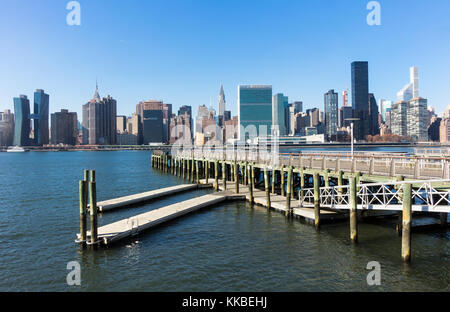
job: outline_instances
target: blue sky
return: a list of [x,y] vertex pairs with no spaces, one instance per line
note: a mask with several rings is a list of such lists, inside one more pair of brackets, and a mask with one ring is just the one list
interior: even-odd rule
[[257,0],[128,0],[81,0],[81,26],[67,26],[66,21],[68,0],[0,0],[0,110],[13,107],[13,97],[23,93],[31,97],[35,89],[41,88],[50,94],[50,112],[65,108],[80,113],[82,105],[92,98],[97,77],[101,96],[111,95],[118,100],[118,114],[131,114],[140,100],[160,99],[173,104],[175,109],[182,105],[191,105],[195,108],[203,104],[209,105],[211,97],[216,107],[220,84],[223,83],[228,107],[236,115],[237,84],[272,84],[274,93],[281,92],[289,96],[289,101],[302,100],[305,108],[318,107],[323,110],[323,94],[331,88],[340,92],[350,87],[350,63],[355,60],[369,60],[370,91],[378,98],[396,100],[396,94],[409,80],[409,66],[419,66],[420,80],[420,92],[439,113],[450,103],[450,0],[421,1],[405,0],[381,0],[381,26],[369,26],[366,22],[368,0]]

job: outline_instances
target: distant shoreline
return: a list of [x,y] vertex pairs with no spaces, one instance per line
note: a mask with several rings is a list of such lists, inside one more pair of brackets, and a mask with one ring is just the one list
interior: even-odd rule
[[[171,149],[173,145],[145,146],[104,146],[100,145],[98,146],[83,146],[51,147],[38,147],[36,146],[24,147],[30,151],[39,152],[63,152],[86,151],[116,151],[135,150],[150,151],[162,149],[167,150]],[[436,143],[424,144],[402,143],[355,143],[353,147],[358,148],[383,147],[396,147],[419,148],[450,148],[450,144],[444,144]],[[315,143],[313,144],[280,144],[280,149],[299,148],[330,148],[330,149],[346,147],[350,147],[351,143]],[[7,147],[0,147],[0,152],[6,152]]]

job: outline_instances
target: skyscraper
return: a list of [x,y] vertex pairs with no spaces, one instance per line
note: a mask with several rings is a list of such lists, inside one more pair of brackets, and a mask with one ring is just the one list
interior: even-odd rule
[[51,142],[53,145],[60,144],[75,145],[77,141],[78,134],[77,123],[77,112],[70,112],[67,110],[63,109],[59,112],[51,113]]
[[391,110],[392,104],[393,104],[392,101],[381,99],[380,100],[380,113],[382,117],[383,122],[386,122],[386,113]]
[[29,117],[30,113],[30,103],[26,95],[21,95],[17,98],[13,98],[14,104],[15,125],[14,132],[14,137],[13,144],[17,146],[28,146],[30,143],[29,135],[30,137],[30,121]]
[[224,95],[223,85],[221,85],[220,90],[220,91],[218,99],[218,116],[221,117],[221,116],[223,117],[225,112],[226,106],[225,93]]
[[390,112],[391,126],[391,130],[392,134],[402,136],[406,136],[407,134],[407,115],[408,103],[403,101],[400,101],[393,104]]
[[410,82],[406,85],[397,93],[398,101],[404,101],[406,102],[414,98],[418,98],[419,96],[419,78],[418,67],[411,67],[410,70]]
[[368,67],[368,61],[357,61],[351,63],[351,70],[352,92],[352,106],[354,113],[354,118],[359,118],[359,121],[355,122],[354,129],[354,137],[359,140],[363,140],[369,133],[370,126],[369,125],[370,120],[369,115],[369,90]]
[[272,131],[278,128],[278,133],[272,133],[273,135],[286,136],[287,134],[287,125],[289,122],[286,117],[288,112],[289,114],[288,107],[288,97],[284,96],[281,92],[273,96],[272,105],[272,127],[273,125]]
[[428,141],[428,134],[427,127],[428,121],[427,100],[419,97],[411,99],[408,103],[407,116],[407,135],[414,141]]
[[6,110],[2,113],[0,113],[0,146],[9,146],[13,144],[14,134],[14,114],[12,114],[10,110]]
[[49,143],[49,95],[45,93],[43,89],[38,89],[34,94],[34,114],[31,116],[34,121],[34,140],[36,145],[41,146]]
[[98,90],[98,86],[96,86],[96,90],[93,98],[82,107],[82,144],[99,145],[116,145],[116,120],[117,102],[109,95],[101,99]]
[[369,129],[368,134],[372,135],[376,135],[379,134],[379,127],[378,118],[379,112],[377,103],[375,97],[373,93],[369,93]]
[[244,141],[260,136],[266,136],[270,135],[272,123],[272,85],[238,85],[238,115],[239,125],[238,134],[239,140]]
[[324,94],[324,102],[325,124],[325,132],[329,140],[330,139],[336,136],[337,132],[338,122],[338,93],[334,92],[334,90],[330,90]]

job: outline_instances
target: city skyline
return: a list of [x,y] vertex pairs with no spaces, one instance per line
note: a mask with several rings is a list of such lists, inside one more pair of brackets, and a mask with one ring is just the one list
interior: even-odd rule
[[[428,105],[435,107],[438,113],[443,112],[450,102],[450,98],[441,91],[450,85],[450,62],[445,54],[450,46],[444,35],[448,25],[443,13],[450,7],[448,2],[437,0],[432,11],[426,10],[427,4],[405,1],[381,2],[383,17],[381,26],[366,25],[366,2],[357,4],[346,2],[324,4],[262,1],[256,7],[251,3],[207,3],[200,1],[189,5],[182,3],[167,7],[157,3],[146,3],[130,6],[114,1],[106,7],[98,1],[81,2],[83,15],[81,26],[65,26],[65,3],[58,5],[47,3],[39,4],[19,1],[6,3],[1,22],[9,25],[0,30],[6,49],[0,52],[0,64],[4,70],[0,73],[0,101],[2,109],[13,109],[12,98],[40,87],[52,96],[50,111],[55,112],[63,108],[81,114],[81,104],[91,98],[93,84],[97,76],[104,96],[109,93],[117,99],[119,115],[130,115],[139,101],[150,99],[160,99],[173,104],[174,112],[183,105],[193,106],[192,115],[197,116],[197,107],[209,103],[209,98],[216,98],[222,83],[227,97],[227,109],[237,116],[237,95],[234,91],[237,85],[252,84],[271,84],[275,93],[284,93],[294,101],[303,101],[305,109],[322,106],[324,92],[331,89],[341,92],[350,88],[350,71],[347,65],[355,60],[369,61],[370,92],[378,99],[396,101],[396,94],[405,84],[405,72],[412,66],[419,66],[421,78],[420,92],[427,95]],[[399,21],[420,11],[420,19],[410,19],[410,29],[419,29],[415,24],[420,22],[421,31],[414,34],[415,42],[422,43],[411,50],[410,39],[399,36],[405,26]],[[286,15],[284,21],[278,25],[272,25],[265,19],[274,8]],[[246,42],[243,38],[259,29],[265,31],[265,36],[255,35]],[[99,51],[81,51],[85,46],[96,42]],[[145,22],[133,19],[141,11],[149,15]],[[47,68],[46,75],[34,65],[38,60]],[[169,25],[169,12],[178,18],[177,24]],[[144,49],[150,45],[159,47],[165,53]],[[214,17],[206,16],[200,20],[198,14],[211,11]],[[253,18],[254,26],[243,24],[247,17]],[[335,48],[331,53],[323,47],[331,42]],[[327,34],[335,34],[323,42],[316,40]],[[108,23],[102,26],[100,21],[118,21],[118,26]],[[329,18],[326,24],[319,23],[324,15]],[[129,30],[116,29],[121,25],[129,25]],[[210,44],[202,41],[205,37],[212,40]],[[151,34],[151,40],[141,40]],[[233,15],[233,23],[226,22]],[[15,32],[11,33],[5,30],[13,28]],[[47,37],[36,36],[45,32]],[[427,49],[439,45],[439,49]],[[28,52],[32,45],[34,53]],[[203,23],[194,23],[197,18]]]

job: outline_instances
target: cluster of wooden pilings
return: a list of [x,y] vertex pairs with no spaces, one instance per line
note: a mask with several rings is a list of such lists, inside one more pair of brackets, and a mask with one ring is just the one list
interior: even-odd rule
[[[349,214],[350,240],[355,244],[358,240],[358,222],[362,212],[357,210],[358,199],[357,198],[358,186],[361,176],[360,172],[352,173],[345,173],[341,170],[334,172],[327,170],[318,171],[314,169],[298,168],[283,165],[276,167],[269,166],[252,162],[244,162],[225,160],[197,159],[193,157],[174,157],[165,153],[152,154],[151,162],[152,167],[185,179],[193,183],[200,184],[200,179],[204,179],[207,185],[212,179],[214,189],[219,192],[219,180],[221,179],[223,190],[227,190],[230,185],[234,193],[239,193],[239,185],[248,186],[248,201],[254,205],[254,188],[265,189],[266,206],[269,210],[271,206],[271,194],[277,194],[285,197],[286,201],[285,217],[293,217],[293,210],[290,200],[302,198],[304,189],[314,188],[314,226],[318,230],[321,224],[320,215],[320,187],[339,186],[350,185],[350,201]],[[409,262],[411,258],[411,236],[412,204],[411,200],[412,184],[406,184],[403,193],[403,212],[399,212],[399,224],[396,229],[402,236],[402,249],[401,253],[403,261]]]
[[[98,222],[97,215],[98,211],[97,206],[96,183],[95,174],[95,170],[84,170],[84,179],[79,181],[79,197],[80,219],[80,238],[77,242],[83,245],[96,245],[99,243],[98,238]],[[88,210],[90,217],[90,238],[88,241],[87,234],[87,214]]]

